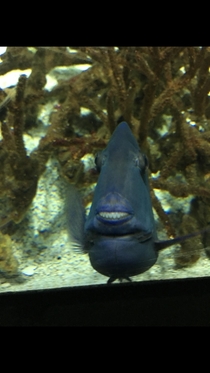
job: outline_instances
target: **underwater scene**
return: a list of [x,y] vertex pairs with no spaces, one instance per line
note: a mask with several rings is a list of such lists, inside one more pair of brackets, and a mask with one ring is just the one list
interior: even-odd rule
[[210,276],[210,47],[52,47],[0,47],[0,292],[10,292],[101,284],[132,282]]

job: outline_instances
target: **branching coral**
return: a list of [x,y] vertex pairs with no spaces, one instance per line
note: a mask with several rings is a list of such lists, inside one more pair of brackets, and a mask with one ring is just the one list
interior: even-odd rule
[[8,120],[1,123],[1,131],[3,139],[1,143],[0,151],[1,165],[0,173],[1,174],[0,197],[6,200],[6,209],[2,212],[0,222],[1,227],[11,220],[18,223],[22,218],[35,195],[38,177],[37,170],[37,163],[28,157],[26,151],[23,140],[24,118],[24,94],[26,81],[26,77],[22,75],[19,80],[17,87],[15,99],[13,104],[10,108],[8,116]]
[[[210,88],[210,47],[74,47],[74,50],[62,47],[39,48],[25,48],[8,48],[2,59],[0,75],[16,68],[31,68],[31,74],[28,79],[21,77],[15,91],[10,96],[0,95],[0,120],[3,139],[0,143],[1,174],[0,185],[0,197],[5,199],[7,208],[1,213],[0,224],[2,225],[11,220],[18,222],[22,219],[36,192],[37,182],[49,157],[53,155],[59,160],[63,176],[80,186],[86,186],[95,180],[94,174],[84,174],[80,161],[83,155],[94,152],[104,147],[108,138],[119,121],[123,119],[128,121],[142,148],[148,156],[151,173],[158,173],[158,177],[151,177],[151,192],[153,204],[169,235],[173,236],[178,233],[187,233],[193,229],[202,227],[208,223],[210,195],[210,98],[209,94]],[[38,117],[41,106],[56,99],[58,104],[51,116],[45,135],[40,141],[38,147],[28,157],[23,140],[23,133],[38,125]],[[154,192],[154,188],[168,191],[175,197],[194,196],[188,216],[182,213],[176,222],[165,212]],[[56,66],[76,66],[82,64],[88,64],[90,68],[66,80],[59,80],[58,84],[50,91],[44,89],[47,75]],[[195,262],[199,256],[201,243],[194,241],[193,253],[189,252],[193,246],[184,243],[176,261],[180,266]],[[82,113],[83,108],[88,109],[91,114],[86,120]],[[193,208],[195,201],[199,202],[199,212],[196,216]],[[170,118],[166,126],[164,118]],[[165,134],[162,132],[165,125]]]
[[0,273],[6,276],[14,276],[18,275],[18,262],[16,258],[14,257],[12,249],[12,243],[11,239],[9,235],[3,235],[0,231]]

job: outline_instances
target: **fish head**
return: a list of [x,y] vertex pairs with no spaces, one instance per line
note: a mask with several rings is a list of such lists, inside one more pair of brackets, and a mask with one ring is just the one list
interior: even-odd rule
[[96,232],[103,235],[124,235],[138,232],[142,235],[148,237],[148,234],[152,235],[154,228],[154,221],[147,177],[147,159],[141,151],[138,144],[127,123],[123,121],[115,130],[106,148],[96,156],[96,166],[100,173],[96,187],[90,212],[85,224],[85,232],[89,231]]

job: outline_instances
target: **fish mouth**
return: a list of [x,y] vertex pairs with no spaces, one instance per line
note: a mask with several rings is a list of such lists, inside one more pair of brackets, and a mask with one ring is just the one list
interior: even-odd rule
[[118,193],[114,192],[110,193],[109,193],[99,201],[96,211],[96,216],[99,221],[103,223],[120,224],[124,223],[131,219],[133,216],[133,211],[127,199],[126,199]]

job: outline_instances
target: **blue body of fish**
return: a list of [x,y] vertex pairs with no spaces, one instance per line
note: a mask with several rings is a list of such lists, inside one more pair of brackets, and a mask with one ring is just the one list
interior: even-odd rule
[[88,252],[91,264],[95,270],[109,278],[108,283],[118,279],[126,279],[130,280],[130,276],[134,276],[144,272],[154,265],[157,259],[159,250],[201,233],[197,232],[165,241],[158,241],[156,231],[148,183],[147,168],[147,159],[140,149],[136,139],[126,122],[121,122],[115,130],[106,148],[96,156],[96,166],[100,173],[96,187],[89,215],[85,219],[85,214],[80,197],[77,191],[69,187],[67,206],[67,218],[70,232],[73,239],[84,251]]

